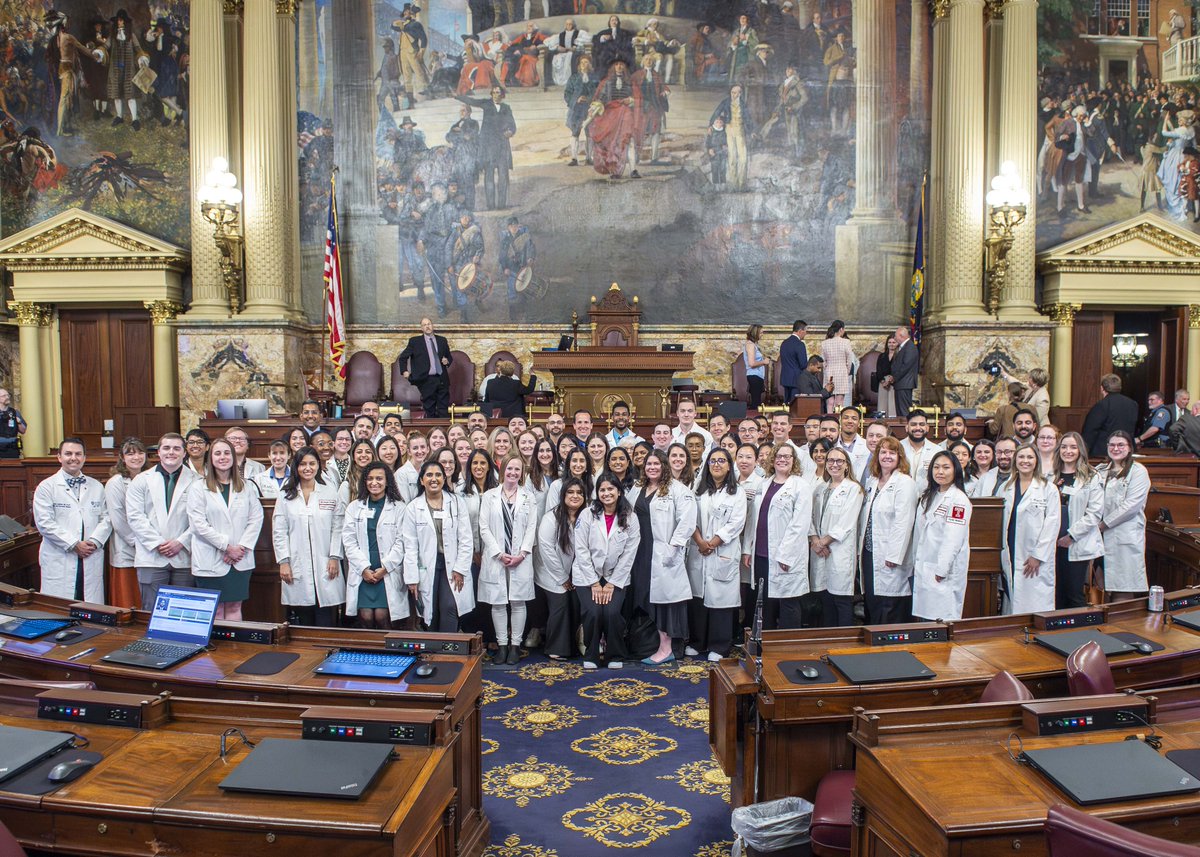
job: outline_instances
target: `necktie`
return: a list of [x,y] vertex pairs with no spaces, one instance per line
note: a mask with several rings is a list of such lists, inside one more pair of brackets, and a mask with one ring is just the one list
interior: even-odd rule
[[81,486],[85,483],[86,478],[83,474],[75,477],[67,477],[66,481],[68,486],[72,491],[77,500],[79,496]]
[[179,470],[166,474],[165,486],[166,498],[166,506],[168,510],[171,508],[173,493],[175,489]]
[[437,357],[437,349],[433,337],[427,334],[425,340],[429,357],[430,370],[429,374],[434,375],[441,374],[441,364]]

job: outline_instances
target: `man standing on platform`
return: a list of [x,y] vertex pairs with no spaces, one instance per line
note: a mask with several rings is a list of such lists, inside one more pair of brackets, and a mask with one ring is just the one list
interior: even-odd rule
[[[15,459],[20,457],[20,445],[19,436],[25,433],[27,429],[27,424],[18,410],[12,405],[10,393],[5,389],[0,389],[0,458],[6,458]],[[1186,413],[1186,401],[1184,410]]]
[[1137,433],[1136,428],[1139,409],[1137,403],[1132,399],[1122,394],[1122,379],[1114,374],[1106,374],[1100,380],[1102,398],[1087,413],[1081,433],[1088,447],[1090,456],[1096,458],[1106,457],[1108,440],[1113,432],[1124,431],[1135,437]]
[[311,444],[312,437],[315,433],[322,430],[320,406],[315,400],[307,399],[302,404],[299,413],[299,420],[302,428]]
[[104,545],[111,532],[105,500],[104,486],[93,478],[83,475],[82,470],[86,457],[83,442],[76,438],[67,438],[60,444],[58,455],[61,470],[38,485],[33,498],[33,521],[42,538],[39,554],[41,577],[39,589],[43,594],[104,604]]
[[427,317],[421,319],[421,334],[411,337],[406,347],[398,357],[398,362],[409,365],[402,375],[420,389],[425,417],[440,418],[448,415],[449,401],[449,389],[448,368],[453,359],[446,338],[435,334],[432,320]]
[[807,323],[803,320],[795,320],[791,334],[780,347],[780,384],[783,388],[785,404],[790,404],[798,392],[800,373],[807,369],[808,357],[804,341],[807,331]]
[[424,51],[428,43],[428,39],[425,29],[416,16],[413,4],[405,3],[403,9],[401,18],[393,23],[392,29],[397,32],[400,45],[400,66],[404,79],[404,85],[411,103],[416,103],[418,90],[427,95],[429,81],[423,58]]
[[191,469],[182,466],[184,457],[184,439],[177,433],[168,433],[161,437],[157,446],[158,464],[135,477],[129,486],[126,495],[126,518],[135,538],[135,563],[141,595],[142,610],[153,610],[159,588],[164,585],[179,586],[192,586],[190,551],[191,530],[187,507],[188,490],[193,482],[200,479]]
[[491,88],[491,98],[487,100],[460,95],[455,96],[459,101],[481,110],[482,115],[478,146],[478,164],[483,174],[486,203],[489,210],[504,209],[508,207],[509,172],[513,167],[512,152],[510,140],[516,131],[516,125],[511,108],[504,102],[505,94],[503,87],[496,85]]
[[897,350],[892,358],[890,383],[894,390],[898,417],[907,419],[912,406],[913,394],[918,382],[919,357],[917,346],[910,340],[910,333],[907,326],[899,326],[896,331]]

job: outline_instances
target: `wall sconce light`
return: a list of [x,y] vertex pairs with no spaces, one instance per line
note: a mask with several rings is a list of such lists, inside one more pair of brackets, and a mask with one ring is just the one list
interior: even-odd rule
[[1029,193],[1021,187],[1021,182],[1014,161],[1005,161],[1000,168],[1000,172],[991,182],[991,187],[986,197],[989,216],[988,236],[985,240],[987,295],[989,313],[997,316],[1007,274],[1007,256],[1014,242],[1014,230],[1025,220],[1030,199]]
[[205,183],[197,192],[197,199],[200,203],[202,216],[214,226],[214,240],[221,255],[220,262],[223,283],[227,293],[231,313],[238,314],[242,309],[243,253],[243,241],[238,229],[242,192],[238,189],[236,176],[229,172],[226,158],[216,157],[213,161],[212,167],[205,177]]
[[1148,334],[1144,333],[1136,334],[1114,334],[1114,343],[1111,349],[1113,365],[1127,371],[1136,367],[1144,362],[1148,355],[1148,347],[1138,339],[1148,338]]

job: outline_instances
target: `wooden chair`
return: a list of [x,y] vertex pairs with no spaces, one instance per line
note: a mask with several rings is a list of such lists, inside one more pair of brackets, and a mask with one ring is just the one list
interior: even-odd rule
[[346,365],[347,373],[344,397],[346,410],[354,412],[366,401],[378,399],[382,388],[383,368],[377,357],[369,351],[358,351],[351,356]]
[[609,347],[627,347],[629,343],[628,339],[623,331],[614,328],[606,331],[602,340],[601,345]]
[[746,368],[745,353],[741,351],[731,365],[731,390],[734,399],[744,402],[749,402],[749,392]]
[[765,394],[764,401],[768,401],[774,404],[780,404],[784,402],[785,394],[782,385],[780,384],[781,374],[781,361],[778,358],[770,363],[768,367],[768,376],[769,383],[765,385]]
[[423,406],[420,392],[403,374],[404,369],[398,361],[394,361],[391,367],[391,400],[404,407],[409,408],[411,415],[415,417],[423,414]]
[[455,350],[451,352],[452,360],[448,370],[448,375],[450,383],[450,400],[452,405],[464,405],[474,398],[475,388],[475,367],[469,356],[463,351]]
[[881,353],[873,349],[861,357],[857,375],[855,377],[854,394],[855,402],[867,406],[867,410],[873,411],[878,409],[879,397],[878,391],[871,391],[871,377],[875,372]]

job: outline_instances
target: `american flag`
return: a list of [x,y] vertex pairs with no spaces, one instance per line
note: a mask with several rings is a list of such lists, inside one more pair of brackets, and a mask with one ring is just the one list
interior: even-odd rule
[[324,259],[324,281],[327,304],[326,308],[328,335],[328,346],[333,367],[339,378],[344,380],[346,376],[345,361],[346,330],[345,325],[342,273],[340,258],[336,201],[336,175],[331,178],[331,188]]

